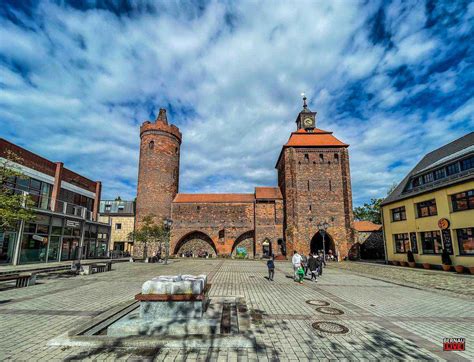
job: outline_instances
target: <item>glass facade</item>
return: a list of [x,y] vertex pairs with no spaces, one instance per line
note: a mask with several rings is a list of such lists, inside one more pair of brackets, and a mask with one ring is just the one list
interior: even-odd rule
[[[37,214],[33,221],[24,224],[23,232],[21,236],[18,262],[21,264],[65,261],[89,258],[102,258],[107,257],[110,230],[110,226],[89,223],[79,220],[73,220],[49,215]],[[12,263],[17,236],[16,232],[7,232],[5,233],[0,233],[0,264]],[[81,246],[82,226],[84,229],[84,243],[81,251]]]
[[3,232],[0,231],[0,264],[12,264],[13,260],[14,249],[17,237],[17,233],[9,231]]

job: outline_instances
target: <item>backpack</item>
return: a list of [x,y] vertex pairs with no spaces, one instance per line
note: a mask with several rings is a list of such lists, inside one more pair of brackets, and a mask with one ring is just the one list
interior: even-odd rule
[[270,269],[274,269],[275,267],[273,260],[268,260],[267,263],[267,267]]

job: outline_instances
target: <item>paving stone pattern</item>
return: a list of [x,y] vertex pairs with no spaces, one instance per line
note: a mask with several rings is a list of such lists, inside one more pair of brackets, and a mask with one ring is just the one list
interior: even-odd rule
[[[290,262],[278,262],[274,283],[266,279],[266,266],[262,261],[194,259],[181,259],[167,266],[157,264],[127,263],[114,264],[114,271],[86,276],[40,278],[40,284],[32,287],[0,291],[0,360],[131,360],[214,360],[218,361],[315,360],[341,359],[352,360],[401,359],[474,360],[473,302],[463,294],[457,295],[452,287],[449,295],[429,288],[431,281],[422,282],[424,274],[417,274],[418,283],[424,284],[423,289],[415,289],[400,285],[406,278],[403,269],[380,266],[375,269],[366,269],[378,275],[367,275],[361,268],[355,273],[345,264],[330,264],[317,283],[305,281],[302,286],[293,282]],[[256,348],[226,349],[144,349],[64,347],[48,347],[48,341],[89,320],[98,314],[133,298],[140,290],[142,282],[156,275],[177,273],[196,274],[207,273],[211,280],[210,297],[240,296],[244,298],[251,317],[250,327],[256,338]],[[465,337],[467,350],[463,352],[442,352],[442,337]],[[348,328],[347,334],[332,334],[316,330],[311,326],[315,322],[336,322]],[[318,306],[307,304],[307,300],[328,301],[329,307],[343,311],[341,315],[331,315],[318,312]],[[463,283],[473,280],[454,275],[451,284]],[[392,275],[389,281],[384,281],[385,273]]]

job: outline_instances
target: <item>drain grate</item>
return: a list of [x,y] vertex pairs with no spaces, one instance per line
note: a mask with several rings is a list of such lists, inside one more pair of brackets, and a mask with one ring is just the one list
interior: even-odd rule
[[317,311],[324,314],[333,315],[341,315],[345,313],[341,310],[336,308],[324,306],[322,307],[320,307],[316,308]]
[[345,326],[338,323],[332,322],[323,321],[321,322],[314,322],[312,325],[313,328],[319,331],[332,334],[345,334],[349,332],[349,329]]
[[307,300],[306,303],[311,305],[320,307],[329,306],[330,304],[329,302],[322,300]]

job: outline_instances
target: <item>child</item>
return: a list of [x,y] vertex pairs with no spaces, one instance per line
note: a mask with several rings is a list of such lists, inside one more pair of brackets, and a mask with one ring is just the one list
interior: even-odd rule
[[274,264],[274,257],[273,254],[267,262],[268,272],[269,278],[268,276],[269,281],[273,281],[275,265]]
[[301,285],[303,282],[305,272],[303,267],[300,266],[297,271],[298,281]]

